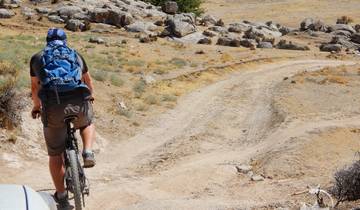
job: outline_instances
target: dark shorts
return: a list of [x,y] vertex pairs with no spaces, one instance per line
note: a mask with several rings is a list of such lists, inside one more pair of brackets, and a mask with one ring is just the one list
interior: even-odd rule
[[59,104],[51,102],[43,105],[42,116],[42,121],[44,126],[43,130],[49,156],[54,156],[62,154],[65,149],[65,140],[67,132],[66,130],[66,126],[64,122],[64,117],[71,115],[76,115],[78,118],[73,122],[76,129],[84,128],[92,124],[93,116],[93,110],[91,102],[88,100],[84,100],[82,96],[77,96],[64,99],[60,99],[61,103]]

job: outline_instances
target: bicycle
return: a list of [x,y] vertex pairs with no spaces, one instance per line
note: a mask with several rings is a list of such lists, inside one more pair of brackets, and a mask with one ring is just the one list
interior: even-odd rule
[[89,196],[90,191],[89,184],[87,179],[83,168],[80,163],[79,152],[77,140],[75,136],[76,130],[72,125],[72,122],[77,119],[77,115],[73,115],[64,118],[64,122],[67,128],[67,133],[65,146],[64,159],[65,175],[64,180],[65,178],[66,189],[69,194],[70,191],[73,195],[76,210],[81,210],[85,205],[85,195]]

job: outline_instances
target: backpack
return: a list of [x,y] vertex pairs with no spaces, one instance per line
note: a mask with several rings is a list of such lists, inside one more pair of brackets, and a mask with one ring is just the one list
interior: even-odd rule
[[79,62],[79,58],[76,51],[66,46],[64,42],[53,41],[47,45],[43,51],[42,61],[43,65],[39,72],[39,79],[43,89],[50,91],[54,91],[56,95],[58,104],[59,102],[60,104],[58,92],[59,93],[75,90],[79,87],[83,87],[84,85],[81,80],[82,74],[82,70]]

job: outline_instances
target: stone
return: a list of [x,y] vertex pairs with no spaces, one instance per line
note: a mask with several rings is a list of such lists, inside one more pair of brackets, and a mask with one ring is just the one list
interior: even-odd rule
[[235,166],[236,168],[238,173],[241,173],[246,174],[250,171],[252,170],[252,166],[248,165],[247,165],[241,164],[243,165]]
[[130,13],[123,11],[119,9],[113,9],[99,8],[95,8],[89,12],[89,18],[91,22],[102,23],[113,25],[119,27],[123,27],[129,25],[134,22],[134,18],[133,17]]
[[273,44],[269,42],[260,42],[259,44],[258,42],[257,48],[273,49],[271,48],[273,48]]
[[253,175],[251,178],[252,181],[258,181],[256,182],[260,181],[264,181],[265,179],[263,176],[259,175]]
[[331,32],[332,35],[335,36],[341,36],[350,37],[352,33],[350,31],[342,30],[339,30]]
[[29,19],[31,19],[34,15],[35,17],[35,11],[31,8],[27,7],[23,7],[21,10],[22,15],[23,15]]
[[303,20],[300,25],[300,30],[303,31],[310,30],[317,31],[321,31],[326,32],[328,30],[328,26],[321,20],[316,20],[312,18],[307,18]]
[[240,39],[236,38],[228,37],[220,37],[217,42],[217,45],[228,46],[234,47],[238,47],[242,44],[240,44]]
[[65,22],[60,16],[54,15],[50,15],[49,17],[48,15],[48,20],[55,23],[65,23]]
[[216,26],[224,27],[225,25],[224,21],[221,19],[220,19],[215,23],[215,27]]
[[200,21],[200,24],[206,26],[211,25],[215,25],[217,22],[218,21],[214,16],[210,15],[208,15],[204,16]]
[[351,36],[351,41],[355,43],[360,44],[360,33],[356,33],[352,35]]
[[230,24],[230,25],[228,29],[229,32],[239,33],[243,33],[249,30],[250,28],[251,30],[251,26],[247,25],[249,24],[241,23],[234,23]]
[[39,7],[35,8],[35,11],[40,14],[49,14],[51,11],[51,9],[43,7]]
[[139,38],[139,41],[142,43],[148,43],[152,42],[157,41],[157,36],[155,36],[147,34],[141,34]]
[[154,22],[154,25],[159,26],[163,26],[164,25],[164,21],[162,20],[158,20]]
[[224,34],[228,33],[228,31],[225,27],[217,26],[212,26],[214,27],[209,27],[208,30]]
[[330,43],[326,44],[322,44],[320,47],[320,51],[329,52],[341,52],[342,49],[342,45],[338,44],[333,44]]
[[257,42],[255,40],[251,39],[244,39],[240,41],[240,45],[247,48],[255,49],[257,45]]
[[195,25],[187,22],[182,21],[178,19],[171,19],[173,20],[169,20],[167,24],[168,24],[168,29],[171,34],[177,37],[183,37],[189,34],[193,33],[197,31],[197,29]]
[[152,23],[148,22],[137,21],[133,23],[125,27],[128,32],[142,32],[155,31],[157,28],[157,26]]
[[334,24],[336,25],[329,26],[328,31],[330,32],[342,30],[344,31],[348,31],[352,33],[352,34],[357,32],[355,30],[351,25],[343,24]]
[[203,33],[204,36],[211,37],[215,37],[217,34],[216,33],[209,30],[205,30]]
[[6,9],[0,9],[0,18],[10,18],[14,16],[15,14],[14,12]]
[[356,24],[354,27],[355,30],[358,34],[360,31],[360,24]]
[[285,26],[280,26],[279,29],[279,31],[283,36],[288,34],[294,31],[295,30]]
[[64,19],[64,17],[68,18],[72,18],[75,14],[83,12],[82,11],[82,9],[80,7],[76,6],[63,6],[57,9],[57,11],[58,15]]
[[67,29],[74,32],[78,31],[82,31],[83,28],[85,28],[85,24],[80,20],[75,19],[71,19],[67,21],[65,27]]
[[156,82],[156,80],[153,76],[149,75],[142,75],[141,77],[142,81],[144,81],[146,85],[148,85],[152,84]]
[[356,50],[360,49],[360,44],[354,43],[356,42],[353,42],[347,38],[340,36],[335,36],[335,38],[334,36],[330,42],[330,44],[340,44],[343,48],[347,49],[351,49]]
[[280,32],[272,31],[266,28],[255,28],[253,27],[246,31],[243,37],[249,39],[253,39],[261,41],[274,42],[274,39],[282,36],[282,34]]
[[97,37],[91,37],[89,40],[90,43],[103,44],[105,44],[105,40],[101,38]]
[[308,46],[296,43],[290,42],[292,41],[288,42],[286,40],[282,40],[277,44],[277,48],[280,49],[295,50],[306,51],[311,49]]
[[207,44],[208,45],[212,44],[212,40],[211,39],[206,37],[207,38],[203,38],[198,41],[198,44]]
[[176,14],[178,10],[179,7],[178,6],[177,2],[173,1],[166,1],[163,6],[162,9],[162,11],[168,14]]

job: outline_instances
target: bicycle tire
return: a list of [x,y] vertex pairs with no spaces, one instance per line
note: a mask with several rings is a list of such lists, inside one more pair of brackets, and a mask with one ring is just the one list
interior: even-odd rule
[[71,168],[72,187],[74,196],[75,210],[82,210],[82,194],[80,182],[79,177],[79,171],[78,166],[79,168],[78,162],[78,158],[76,153],[75,150],[69,150],[68,152],[70,168]]

